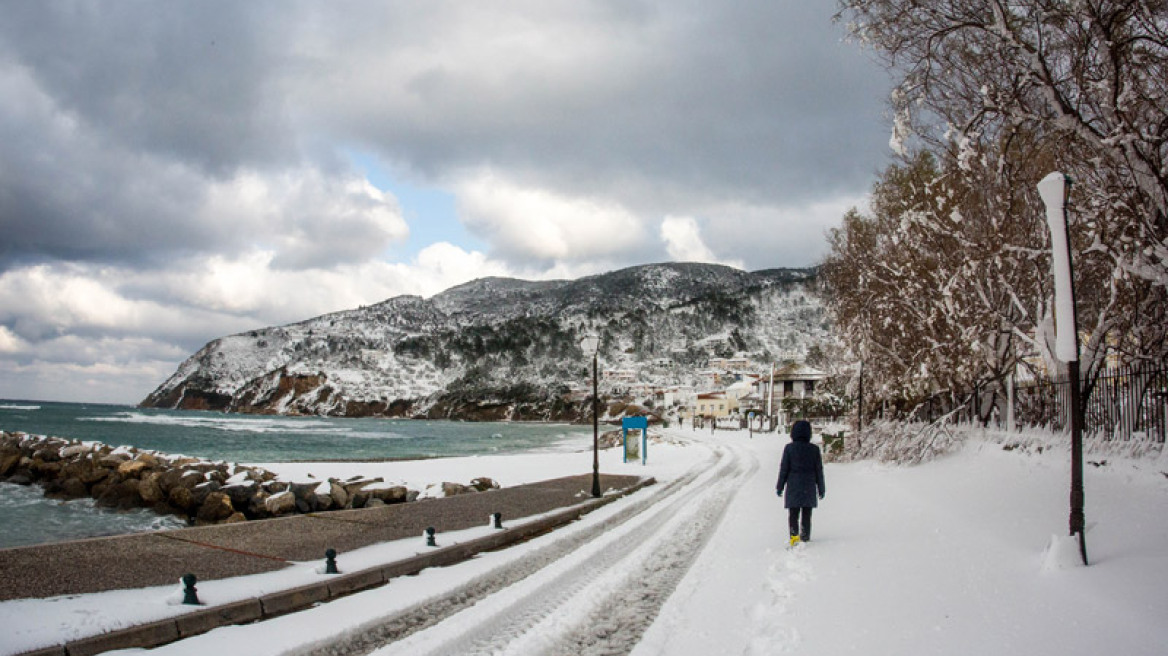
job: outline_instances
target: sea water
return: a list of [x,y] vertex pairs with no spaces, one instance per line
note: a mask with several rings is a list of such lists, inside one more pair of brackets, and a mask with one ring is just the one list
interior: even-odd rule
[[[584,427],[529,423],[483,423],[394,419],[265,416],[148,409],[129,406],[0,400],[0,429],[160,451],[165,453],[241,463],[295,461],[407,459],[579,449],[591,444],[591,431]],[[0,548],[180,526],[177,518],[161,517],[148,510],[124,512],[102,509],[85,499],[64,502],[44,498],[39,487],[0,483]]]

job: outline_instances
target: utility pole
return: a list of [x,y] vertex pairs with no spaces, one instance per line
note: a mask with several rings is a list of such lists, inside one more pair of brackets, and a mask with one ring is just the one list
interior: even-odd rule
[[1085,540],[1085,526],[1082,441],[1083,419],[1080,377],[1079,347],[1072,259],[1067,228],[1066,198],[1070,187],[1070,180],[1064,173],[1053,172],[1038,183],[1038,190],[1046,209],[1046,215],[1051,235],[1052,265],[1055,283],[1056,339],[1056,357],[1066,363],[1068,382],[1070,386],[1071,470],[1070,512],[1069,523],[1070,536],[1078,535],[1080,554],[1084,565],[1088,564]]
[[864,417],[864,389],[863,385],[864,381],[864,362],[861,358],[859,370],[858,397],[857,435],[858,434],[862,433]]
[[767,413],[768,425],[773,424],[774,420],[773,410],[774,386],[774,373],[775,365],[773,361],[770,368],[770,374],[768,386]]

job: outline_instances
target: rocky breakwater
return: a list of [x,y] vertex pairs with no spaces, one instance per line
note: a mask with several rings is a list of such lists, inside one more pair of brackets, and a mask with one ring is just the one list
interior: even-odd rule
[[[185,517],[191,524],[200,525],[246,521],[293,514],[370,507],[415,501],[419,493],[403,486],[386,484],[381,478],[330,479],[318,482],[279,481],[275,473],[260,468],[163,454],[157,452],[13,432],[0,432],[0,482],[43,486],[46,496],[65,499],[91,497],[103,506],[125,509],[139,507],[153,508],[157,512]],[[469,485],[442,483],[444,496],[495,489],[499,485],[489,478],[478,478]]]

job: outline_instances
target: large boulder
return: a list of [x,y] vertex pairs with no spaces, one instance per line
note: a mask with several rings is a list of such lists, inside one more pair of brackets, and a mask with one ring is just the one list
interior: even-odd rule
[[202,505],[207,498],[211,493],[219,491],[220,485],[213,481],[205,481],[198,484],[191,488],[193,506],[197,508]]
[[56,478],[59,474],[62,468],[62,463],[58,460],[45,460],[38,456],[33,458],[29,469],[40,479],[49,479]]
[[125,509],[137,507],[142,504],[139,494],[140,481],[136,479],[127,479],[119,482],[100,484],[94,488],[94,493],[99,504],[104,506]]
[[172,488],[167,496],[170,505],[183,512],[189,514],[196,509],[193,492],[190,488],[179,486]]
[[21,459],[20,453],[11,453],[0,456],[0,476],[7,476],[15,470]]
[[139,486],[139,494],[143,501],[151,505],[163,500],[167,497],[159,484],[159,480],[162,474],[157,472],[152,472],[143,477]]
[[219,491],[210,492],[197,511],[196,518],[203,522],[216,523],[231,517],[235,512],[230,496],[223,492]]
[[442,492],[444,497],[448,497],[460,495],[475,491],[473,488],[458,483],[448,482],[443,482],[441,485]]
[[109,477],[111,470],[90,461],[88,466],[84,468],[80,476],[81,481],[92,488],[93,486]]
[[87,487],[79,478],[73,477],[60,482],[60,493],[67,498],[81,498],[87,496],[89,492]]
[[76,443],[63,447],[60,451],[60,455],[62,459],[73,459],[78,456],[92,452],[93,446],[80,443]]
[[169,494],[172,489],[176,486],[182,474],[180,470],[169,468],[162,471],[156,481],[164,494]]
[[334,479],[330,479],[330,495],[332,499],[332,506],[335,508],[344,508],[348,506],[350,500],[345,488],[340,482]]
[[130,454],[123,452],[118,452],[116,453],[108,453],[101,455],[98,459],[98,464],[106,468],[115,469],[125,462],[131,459]]
[[[370,500],[376,499],[388,504],[405,503],[408,499],[408,490],[403,486],[391,486],[387,487],[369,488]],[[370,504],[366,501],[366,508]]]
[[480,477],[472,480],[470,484],[474,489],[481,492],[500,488],[500,484],[488,477]]
[[143,472],[151,468],[151,464],[141,459],[137,459],[121,463],[117,468],[117,472],[122,476],[126,478],[137,478],[141,476]]
[[270,514],[276,516],[293,512],[296,508],[296,498],[292,492],[287,490],[273,495],[264,500],[264,504],[266,511]]
[[229,495],[231,499],[233,506],[237,508],[246,508],[250,500],[256,493],[259,489],[259,483],[249,480],[244,482],[232,484],[221,488],[221,491]]

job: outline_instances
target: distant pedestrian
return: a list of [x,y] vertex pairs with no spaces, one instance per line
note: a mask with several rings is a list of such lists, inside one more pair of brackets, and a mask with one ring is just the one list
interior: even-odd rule
[[810,540],[812,509],[817,507],[817,499],[823,499],[825,494],[825,484],[821,452],[818,446],[810,442],[812,433],[810,423],[801,419],[793,425],[791,431],[791,442],[784,447],[776,489],[779,498],[786,492],[785,507],[788,511],[791,545]]

